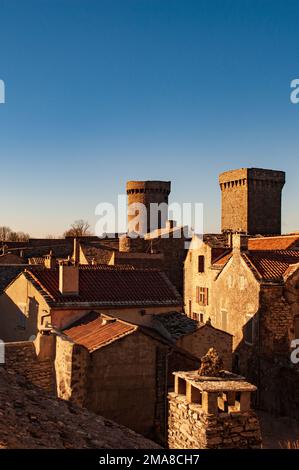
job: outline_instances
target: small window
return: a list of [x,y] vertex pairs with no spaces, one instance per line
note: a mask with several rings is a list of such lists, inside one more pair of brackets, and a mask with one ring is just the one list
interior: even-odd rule
[[198,272],[200,273],[204,273],[205,269],[205,257],[201,255],[199,256],[198,257]]
[[192,302],[193,301],[189,300],[189,307],[188,305],[189,309],[189,316],[192,317]]
[[254,335],[254,319],[252,315],[246,315],[247,321],[244,327],[244,338],[246,343],[250,345],[254,344],[253,343]]
[[201,287],[197,286],[196,289],[196,302],[201,305],[207,306],[208,304],[208,288],[204,287]]
[[201,311],[201,313],[195,312],[193,312],[192,317],[192,319],[198,322],[203,323],[204,321],[204,315]]

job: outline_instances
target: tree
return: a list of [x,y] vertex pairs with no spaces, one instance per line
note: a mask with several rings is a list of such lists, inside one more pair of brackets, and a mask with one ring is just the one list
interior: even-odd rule
[[30,235],[21,231],[17,232],[11,230],[10,227],[5,226],[1,226],[0,229],[0,241],[4,242],[7,241],[18,242],[22,242],[27,241],[30,237]]
[[64,233],[64,237],[73,237],[88,236],[92,234],[89,230],[90,226],[88,222],[81,219],[74,221],[74,222],[68,230]]
[[8,241],[9,239],[9,235],[10,235],[12,231],[9,227],[5,226],[1,226],[0,229],[0,240],[3,241]]

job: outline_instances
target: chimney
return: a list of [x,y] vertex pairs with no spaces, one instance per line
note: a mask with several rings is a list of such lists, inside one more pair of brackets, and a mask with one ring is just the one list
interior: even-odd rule
[[73,256],[74,262],[75,264],[79,264],[79,260],[80,256],[79,251],[80,253],[80,244],[77,237],[74,238],[73,252]]
[[248,238],[249,238],[246,234],[242,233],[233,233],[231,238],[232,248],[233,253],[239,253],[242,251],[247,251],[248,249]]
[[62,294],[67,296],[70,295],[79,295],[79,269],[78,265],[74,265],[68,260],[66,261],[62,261],[59,266],[59,289]]
[[56,266],[56,259],[53,255],[52,249],[49,254],[50,255],[46,255],[45,258],[44,264],[47,269],[54,269]]

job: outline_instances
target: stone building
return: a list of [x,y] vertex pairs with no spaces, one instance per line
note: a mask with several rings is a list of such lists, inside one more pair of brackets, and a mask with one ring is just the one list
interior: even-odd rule
[[257,385],[256,406],[274,413],[299,417],[299,402],[295,391],[299,386],[297,366],[291,361],[292,341],[299,338],[299,270],[299,234],[278,235],[281,231],[281,192],[285,179],[285,173],[270,170],[252,169],[241,169],[222,174],[219,178],[222,194],[222,234],[204,235],[202,240],[194,237],[185,261],[184,274],[184,301],[185,311],[188,316],[203,322],[210,318],[213,326],[233,334],[233,370],[243,374]]
[[175,310],[182,311],[182,299],[164,273],[157,270],[143,269],[136,269],[125,266],[80,266],[65,262],[60,265],[58,269],[38,269],[32,268],[20,273],[4,290],[0,298],[0,337],[5,341],[16,341],[27,340],[41,328],[49,324],[59,329],[63,328],[92,310],[110,313],[115,316],[137,323],[146,324],[149,316]]
[[[188,227],[177,226],[175,221],[169,220],[168,207],[168,198],[171,186],[170,182],[160,181],[128,181],[126,187],[128,199],[128,232],[113,238],[108,236],[101,238],[75,239],[72,256],[72,260],[81,264],[97,265],[101,264],[110,265],[128,265],[141,268],[158,268],[164,271],[168,277],[181,294],[183,293],[183,266],[187,251],[186,242],[190,242]],[[143,206],[146,210],[146,218],[144,224],[145,228],[139,227],[136,219],[142,212]],[[151,214],[154,222],[150,224]]]
[[[173,386],[172,372],[183,366],[189,370],[200,364],[200,359],[175,345],[151,328],[135,325],[104,314],[91,312],[63,331],[63,336],[57,336],[56,357],[55,364],[58,396],[75,401],[96,413],[113,420],[161,443],[165,444],[166,439],[167,401],[167,389]],[[67,373],[69,364],[71,373]]]
[[223,173],[219,176],[219,183],[221,188],[222,198],[222,216],[221,223],[222,231],[238,231],[253,235],[254,234],[268,235],[281,233],[281,194],[285,181],[285,173],[281,171],[268,170],[256,168],[241,168],[243,169],[234,170]]
[[169,312],[157,316],[153,316],[151,327],[156,329],[160,334],[181,348],[198,357],[204,356],[210,348],[216,348],[223,361],[224,368],[227,370],[232,370],[232,342],[233,338],[231,334],[225,331],[216,328],[208,321],[205,323],[201,323],[182,314],[177,312]]
[[[295,248],[299,237],[273,237],[249,239],[245,235],[235,234],[232,237],[232,248],[225,250],[221,256],[213,260],[211,256],[212,248],[205,243],[188,254],[185,266],[185,305],[187,313],[193,317],[199,315],[211,318],[212,325],[233,334],[233,358],[234,370],[246,376],[258,386],[257,405],[272,412],[299,416],[299,404],[294,392],[298,378],[296,367],[290,360],[292,340],[299,338],[299,250]],[[293,249],[280,249],[278,248],[292,244]],[[192,310],[188,310],[191,302]],[[267,239],[269,244],[267,249]]]

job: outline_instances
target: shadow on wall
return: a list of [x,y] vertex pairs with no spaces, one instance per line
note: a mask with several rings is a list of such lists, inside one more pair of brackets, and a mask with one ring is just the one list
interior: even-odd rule
[[15,304],[8,295],[4,292],[0,298],[0,336],[1,340],[7,342],[24,341],[28,341],[32,336],[36,336],[38,332],[38,318],[39,304],[35,297],[29,297],[29,304],[23,303]]
[[277,339],[273,331],[268,328],[265,319],[265,315],[272,314],[276,314],[271,311],[264,311],[262,306],[259,311],[243,326],[243,339],[239,344],[233,354],[233,372],[243,375],[249,381],[253,383],[257,386],[257,391],[253,396],[253,406],[258,409],[266,411],[277,416],[288,416],[299,420],[299,397],[298,393],[299,385],[299,366],[292,363],[290,357],[291,351],[290,344],[290,340],[287,334],[283,335]]

